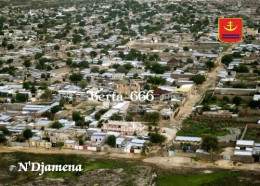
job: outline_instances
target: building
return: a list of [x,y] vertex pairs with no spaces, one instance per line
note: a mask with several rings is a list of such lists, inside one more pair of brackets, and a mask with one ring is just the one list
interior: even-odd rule
[[120,134],[125,135],[129,135],[140,134],[142,133],[144,129],[144,125],[138,122],[134,122],[118,121],[112,121],[111,120],[103,122],[102,131],[105,132],[111,131],[120,132]]
[[131,94],[131,92],[137,91],[135,92],[140,92],[140,86],[137,82],[133,81],[130,81],[126,83],[118,83],[117,86],[117,93],[124,96],[130,96]]

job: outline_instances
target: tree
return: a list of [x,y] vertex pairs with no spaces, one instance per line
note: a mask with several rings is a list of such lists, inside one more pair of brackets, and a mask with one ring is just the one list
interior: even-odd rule
[[7,47],[8,50],[10,50],[14,49],[14,45],[12,44],[8,44]]
[[129,121],[133,121],[133,116],[128,114],[127,116],[126,114],[125,120],[129,122]]
[[23,65],[27,68],[31,66],[31,64],[30,60],[26,59],[23,64],[25,64]]
[[59,45],[55,45],[54,48],[54,50],[60,50],[60,46]]
[[113,135],[109,135],[106,141],[107,144],[111,147],[115,147],[116,145],[116,137]]
[[234,69],[236,72],[245,73],[249,72],[249,70],[247,66],[242,64],[241,63],[238,67],[236,66],[235,65]]
[[83,75],[80,73],[74,73],[69,77],[72,82],[76,83],[82,80],[83,79]]
[[233,60],[233,55],[227,54],[228,55],[224,55],[221,60],[221,62],[228,66],[230,62],[231,63]]
[[81,137],[79,140],[79,144],[80,146],[84,145],[84,141]]
[[0,143],[4,143],[6,140],[6,138],[4,134],[0,134]]
[[242,58],[241,53],[239,52],[234,52],[233,55],[234,58]]
[[64,146],[64,142],[58,142],[57,145],[57,147],[61,148],[60,149]]
[[149,122],[155,123],[159,121],[160,119],[160,113],[158,112],[149,112],[151,113],[147,113],[144,119]]
[[212,67],[213,68],[215,65],[213,61],[208,60],[206,63],[206,66],[210,71]]
[[95,120],[99,120],[101,117],[101,116],[100,112],[96,112],[98,113],[95,113],[94,118]]
[[51,113],[54,114],[61,110],[62,109],[61,106],[57,105],[51,108]]
[[93,62],[93,60],[97,55],[98,54],[94,51],[91,51],[90,54],[90,56],[92,60]]
[[205,82],[206,80],[205,76],[201,75],[202,74],[198,74],[194,76],[191,78],[192,82],[193,80],[195,84],[201,84]]
[[51,126],[51,128],[55,128],[58,129],[64,126],[63,125],[63,124],[58,121],[55,121]]
[[194,62],[192,58],[188,58],[186,62],[189,63],[193,63]]
[[232,103],[233,103],[237,106],[241,104],[242,98],[237,96],[236,96],[232,99]]
[[165,136],[160,134],[157,132],[152,132],[154,133],[150,133],[150,141],[153,143],[160,143],[160,144],[166,141],[166,137]]
[[110,118],[110,120],[116,120],[117,121],[122,120],[122,118],[118,113],[114,113]]
[[81,36],[77,34],[73,34],[72,38],[73,36],[72,41],[74,44],[81,42],[82,38]]
[[203,137],[202,142],[202,148],[208,152],[208,151],[212,149],[213,150],[217,150],[219,146],[219,144],[218,140],[216,136],[206,135],[208,136]]
[[87,86],[87,81],[86,80],[82,80],[79,82],[79,86],[83,89]]
[[4,126],[1,126],[0,129],[1,132],[2,130],[3,134],[8,135],[10,134],[9,130]]
[[85,121],[81,120],[82,118],[79,120],[77,120],[75,124],[76,124],[76,126],[84,127],[82,126],[84,126],[84,122]]
[[81,119],[82,118],[80,114],[80,112],[75,111],[72,113],[72,117],[73,121],[77,121]]
[[25,129],[23,132],[23,137],[26,139],[28,139],[32,137],[33,135],[32,131],[29,129]]
[[99,67],[95,66],[96,67],[92,67],[91,70],[92,73],[98,73],[99,71]]
[[189,47],[185,46],[183,48],[184,51],[189,51]]
[[48,101],[46,100],[51,100],[52,98],[52,91],[48,89],[46,89],[42,95],[41,94],[40,98],[45,100]]
[[62,97],[59,102],[59,105],[62,107],[64,107],[65,102],[66,104],[66,99],[63,97]]
[[28,94],[18,93],[16,95],[16,102],[23,103],[21,102],[26,102],[28,99]]

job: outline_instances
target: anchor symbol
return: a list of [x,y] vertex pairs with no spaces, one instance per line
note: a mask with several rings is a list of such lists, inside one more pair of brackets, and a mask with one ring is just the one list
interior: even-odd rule
[[229,21],[227,26],[230,28],[226,28],[224,25],[224,29],[231,32],[232,31],[236,30],[237,29],[237,25],[233,28],[232,29],[233,25],[233,22],[231,21]]

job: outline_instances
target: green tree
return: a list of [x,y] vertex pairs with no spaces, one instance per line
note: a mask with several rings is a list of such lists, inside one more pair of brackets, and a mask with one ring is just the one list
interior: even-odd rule
[[186,62],[189,63],[193,63],[194,62],[192,58],[188,58]]
[[2,143],[6,142],[6,138],[4,134],[0,134],[0,143]]
[[93,62],[93,60],[97,55],[98,54],[94,51],[91,51],[90,54],[90,56],[92,60]]
[[55,45],[54,48],[54,50],[60,50],[60,46],[59,45]]
[[51,113],[54,114],[61,110],[62,109],[61,106],[57,105],[51,108]]
[[98,113],[95,113],[94,118],[95,120],[99,120],[101,117],[101,116],[100,112],[96,112]]
[[81,119],[82,118],[80,114],[80,112],[75,111],[72,113],[72,117],[73,121],[77,121]]
[[110,120],[114,120],[118,121],[122,120],[122,118],[118,113],[114,113],[110,118]]
[[95,66],[91,68],[91,72],[94,73],[98,73],[99,71],[99,67]]
[[150,133],[150,141],[153,143],[159,143],[160,144],[166,141],[167,138],[163,135],[162,135],[157,132],[152,132],[154,133]]
[[3,134],[8,135],[10,134],[10,132],[5,126],[1,126],[0,129],[1,132],[2,130]]
[[146,114],[144,119],[146,119],[144,120],[148,122],[157,123],[160,119],[160,113],[158,112],[151,112]]
[[10,50],[14,49],[14,45],[12,44],[8,44],[7,47],[8,50]]
[[52,91],[48,89],[45,89],[44,93],[40,96],[40,98],[45,100],[48,101],[46,100],[51,100],[52,98]]
[[214,62],[209,60],[206,62],[206,67],[210,70],[215,66]]
[[205,76],[201,75],[202,74],[198,74],[194,76],[191,78],[192,82],[193,80],[195,84],[201,84],[205,82],[206,80]]
[[129,114],[127,116],[126,114],[125,120],[129,122],[129,121],[133,121],[133,116]]
[[240,66],[235,66],[234,69],[236,72],[245,73],[249,72],[249,70],[247,66],[242,64],[238,65]]
[[58,129],[63,127],[63,124],[58,121],[55,121],[51,126],[51,128],[55,128]]
[[204,136],[202,140],[202,148],[208,152],[208,151],[212,149],[214,152],[214,150],[218,150],[219,144],[218,140],[216,136],[206,135],[208,136]]
[[18,93],[16,95],[16,102],[19,102],[20,103],[28,101],[28,94]]
[[236,96],[232,99],[232,103],[233,103],[237,106],[241,104],[242,100],[242,98],[237,96]]
[[33,135],[32,131],[29,129],[25,129],[23,132],[23,137],[26,139],[28,139],[32,137]]
[[27,68],[31,66],[31,64],[30,60],[26,59],[23,64],[25,64],[23,65]]
[[228,55],[224,55],[221,60],[221,62],[228,66],[230,62],[231,63],[233,60],[233,55],[227,54]]
[[87,86],[87,81],[86,80],[82,80],[79,82],[79,86],[83,89]]
[[57,147],[61,148],[60,149],[64,146],[64,142],[58,142],[57,145]]
[[77,84],[77,82],[81,81],[83,79],[83,75],[80,73],[74,73],[69,77],[71,81]]
[[107,138],[106,143],[111,147],[115,147],[116,145],[116,137],[113,135],[109,135]]
[[189,47],[185,46],[183,48],[184,51],[189,51]]

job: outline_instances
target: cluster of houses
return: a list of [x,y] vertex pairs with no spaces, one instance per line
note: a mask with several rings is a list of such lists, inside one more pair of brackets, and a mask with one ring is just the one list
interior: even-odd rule
[[[5,136],[10,146],[26,144],[20,139],[26,129],[31,129],[32,135],[28,140],[27,146],[34,148],[56,148],[60,147],[69,149],[99,151],[112,149],[105,148],[109,136],[114,136],[116,140],[113,150],[122,153],[140,153],[143,147],[149,143],[149,130],[146,122],[149,114],[159,113],[160,119],[148,120],[152,124],[162,120],[170,124],[178,114],[179,110],[195,91],[198,83],[193,79],[200,77],[206,78],[220,56],[225,53],[228,47],[219,42],[217,37],[218,31],[215,21],[218,17],[220,12],[224,14],[230,13],[217,7],[212,3],[194,3],[188,7],[186,3],[172,2],[159,2],[161,9],[158,9],[154,3],[132,2],[101,2],[94,6],[60,6],[55,8],[27,9],[16,9],[12,10],[7,7],[1,8],[1,15],[0,54],[0,127],[6,127],[10,133]],[[222,100],[225,95],[230,100],[239,96],[248,101],[252,99],[259,104],[260,98],[260,86],[259,82],[260,70],[259,60],[260,56],[260,34],[256,28],[246,27],[244,33],[246,42],[235,47],[229,55],[236,56],[217,74],[218,82],[213,86],[212,95]],[[239,120],[243,115],[250,114],[249,122],[258,122],[260,114],[259,107],[255,107],[249,111],[234,112],[233,105],[228,102],[228,107],[216,105],[194,105],[193,119]],[[238,141],[235,153],[253,155],[258,151],[259,143],[247,142],[249,146],[243,149]],[[201,142],[201,137],[177,136],[174,140],[179,143],[188,142],[199,146]],[[152,98],[144,100],[132,99],[132,93],[148,92],[152,90]],[[234,4],[230,8],[234,14],[247,10],[242,4],[237,12]],[[74,112],[79,112],[81,116],[77,118],[73,117]],[[134,3],[133,7],[141,7],[136,9],[129,8],[129,3]],[[254,21],[259,24],[259,16],[255,16]],[[207,64],[213,61],[212,67]],[[120,14],[122,8],[126,11]],[[159,134],[164,135],[161,129]],[[212,14],[208,15],[209,9]],[[245,84],[246,88],[240,85]]]

